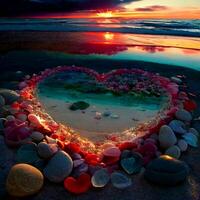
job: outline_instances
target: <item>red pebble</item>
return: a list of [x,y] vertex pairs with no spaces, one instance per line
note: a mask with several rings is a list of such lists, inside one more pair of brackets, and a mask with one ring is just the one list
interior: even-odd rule
[[95,154],[90,153],[86,153],[84,156],[85,160],[86,163],[92,165],[96,165],[100,163],[100,158]]
[[130,149],[128,150],[132,149],[137,148],[137,144],[132,142],[125,142],[120,144],[119,144],[118,148],[122,151],[125,150]]
[[104,156],[102,162],[106,164],[107,165],[111,165],[115,164],[119,161],[120,157],[114,157],[108,156]]
[[66,143],[65,146],[65,151],[76,153],[80,153],[81,151],[80,145],[79,145],[75,143]]
[[153,143],[147,142],[149,143],[147,143],[140,147],[139,152],[140,153],[144,156],[148,156],[153,157],[155,156],[157,150],[157,146]]
[[87,192],[91,187],[91,179],[90,175],[86,173],[82,173],[76,180],[74,177],[67,177],[64,181],[64,188],[70,192],[74,194],[81,194]]
[[190,112],[195,110],[197,107],[197,105],[195,101],[191,100],[186,100],[188,101],[185,101],[183,105],[184,105],[184,109]]

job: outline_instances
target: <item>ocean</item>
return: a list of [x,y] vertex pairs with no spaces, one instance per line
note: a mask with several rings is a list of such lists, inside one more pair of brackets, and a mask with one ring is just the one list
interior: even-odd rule
[[94,31],[103,32],[110,32],[131,33],[143,34],[164,35],[187,36],[194,37],[200,37],[200,20],[139,20],[115,19],[52,19],[10,19],[2,18],[0,21],[0,31],[56,31],[77,32],[81,31],[86,32],[90,32]]

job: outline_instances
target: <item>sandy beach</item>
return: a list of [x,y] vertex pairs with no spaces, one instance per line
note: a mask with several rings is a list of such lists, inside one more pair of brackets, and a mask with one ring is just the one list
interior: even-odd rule
[[[100,141],[105,139],[108,134],[117,134],[124,131],[129,128],[134,127],[143,122],[147,122],[152,119],[158,114],[158,110],[148,110],[142,109],[138,107],[131,107],[111,105],[107,106],[98,104],[96,105],[92,105],[84,111],[79,110],[75,111],[70,111],[69,107],[72,103],[66,103],[65,101],[43,96],[38,98],[46,111],[46,112],[50,114],[55,121],[71,127],[83,136],[93,141]],[[106,111],[111,111],[112,115],[107,117],[101,116],[101,119],[95,119],[96,112],[101,113]]]

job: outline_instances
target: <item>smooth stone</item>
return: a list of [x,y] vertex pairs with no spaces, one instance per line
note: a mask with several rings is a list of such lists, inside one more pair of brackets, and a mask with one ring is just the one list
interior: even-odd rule
[[133,152],[125,150],[124,150],[121,155],[121,159],[120,163],[122,168],[123,168],[126,173],[131,174],[139,173],[141,169],[143,164],[143,160],[142,155],[141,155],[138,153]]
[[75,177],[79,177],[82,173],[88,172],[89,168],[88,164],[84,163],[82,163],[82,164],[73,169],[72,175]]
[[190,127],[189,132],[193,134],[197,137],[199,137],[199,133],[195,128],[191,128]]
[[100,188],[101,188],[107,185],[110,179],[110,176],[107,170],[105,169],[99,169],[101,170],[97,170],[93,175],[91,179],[91,184],[92,182],[93,187]]
[[14,121],[16,119],[15,116],[11,115],[8,115],[6,118],[7,121]]
[[192,120],[192,116],[191,113],[184,109],[182,109],[178,110],[175,114],[176,118],[182,121],[190,122]]
[[179,183],[183,182],[186,178],[189,172],[189,168],[185,162],[178,160],[167,155],[163,155],[156,159],[155,159],[148,164],[145,171],[144,175],[145,179],[146,179],[151,182],[160,185],[166,185],[171,186],[176,185]]
[[102,114],[103,113],[97,112],[96,111],[95,116],[94,118],[98,120],[100,120],[102,116]]
[[19,94],[12,90],[6,89],[0,89],[0,95],[4,97],[5,101],[5,103],[10,105],[11,104],[16,101],[20,98]]
[[108,148],[103,151],[103,155],[105,156],[112,157],[119,157],[121,153],[122,152],[118,149],[120,148],[115,147],[112,147]]
[[197,136],[192,133],[187,133],[183,135],[182,136],[187,143],[191,146],[194,147],[198,147],[198,138],[196,137]]
[[48,144],[44,142],[40,142],[37,147],[38,153],[41,158],[47,159],[53,156],[58,150],[58,148],[56,144]]
[[20,147],[17,152],[16,159],[17,163],[20,163],[33,164],[38,160],[40,159],[37,153],[37,145],[33,143],[29,143],[31,144],[25,144]]
[[133,174],[135,170],[135,165],[136,161],[134,157],[132,157],[130,158],[122,159],[120,163],[121,163],[121,165],[125,172],[127,172],[129,174]]
[[111,114],[111,112],[109,111],[105,111],[105,113],[104,111],[102,115],[105,117],[109,117]]
[[24,122],[27,120],[27,115],[22,113],[21,113],[17,115],[17,119],[18,119]]
[[79,110],[83,110],[87,109],[90,105],[86,102],[82,101],[78,101],[76,102],[71,105],[70,105],[69,109],[73,111]]
[[171,77],[171,80],[176,83],[179,84],[183,83],[182,82],[182,80],[180,78],[176,77]]
[[113,114],[110,116],[112,119],[118,119],[119,117],[119,115]]
[[42,188],[44,180],[42,173],[37,169],[34,167],[30,165],[24,164],[15,164],[11,169],[7,178],[6,184],[6,188],[10,196],[23,197],[29,196],[35,194]]
[[170,147],[165,151],[165,154],[177,159],[181,156],[181,151],[179,147],[175,145]]
[[187,150],[188,146],[187,142],[183,139],[179,139],[177,144],[181,151],[183,152]]
[[169,128],[170,126],[172,130],[176,133],[181,134],[185,134],[187,132],[186,129],[185,125],[182,121],[176,120],[172,120],[169,124]]
[[173,131],[169,126],[165,125],[163,125],[160,129],[158,138],[160,143],[160,146],[165,149],[169,148],[169,147],[174,145],[175,143],[176,145],[177,139]]
[[74,168],[75,168],[79,166],[85,162],[85,160],[83,159],[77,159],[79,160],[74,160],[73,163]]
[[5,100],[3,96],[1,94],[0,97],[0,107],[4,106],[5,104]]
[[111,182],[114,187],[118,189],[124,189],[131,186],[132,185],[132,181],[131,180],[128,176],[123,173],[119,172],[113,172],[111,175]]
[[44,135],[42,133],[35,131],[33,132],[32,133],[30,136],[33,141],[38,142],[42,141],[44,139]]
[[69,176],[72,171],[73,167],[73,162],[71,158],[66,152],[62,151],[58,151],[50,160],[47,165],[44,169],[43,171],[45,176],[48,180],[52,182],[59,183],[63,181],[64,181],[65,178]]

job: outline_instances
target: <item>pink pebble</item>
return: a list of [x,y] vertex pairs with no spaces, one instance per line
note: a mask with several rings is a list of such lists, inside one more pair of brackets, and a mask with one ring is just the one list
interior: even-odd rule
[[28,116],[28,120],[33,124],[37,126],[40,126],[41,124],[39,119],[36,115],[32,114],[29,114]]
[[119,148],[115,147],[111,147],[106,149],[105,149],[103,153],[104,156],[113,157],[119,157],[121,154],[121,150],[120,152]]

